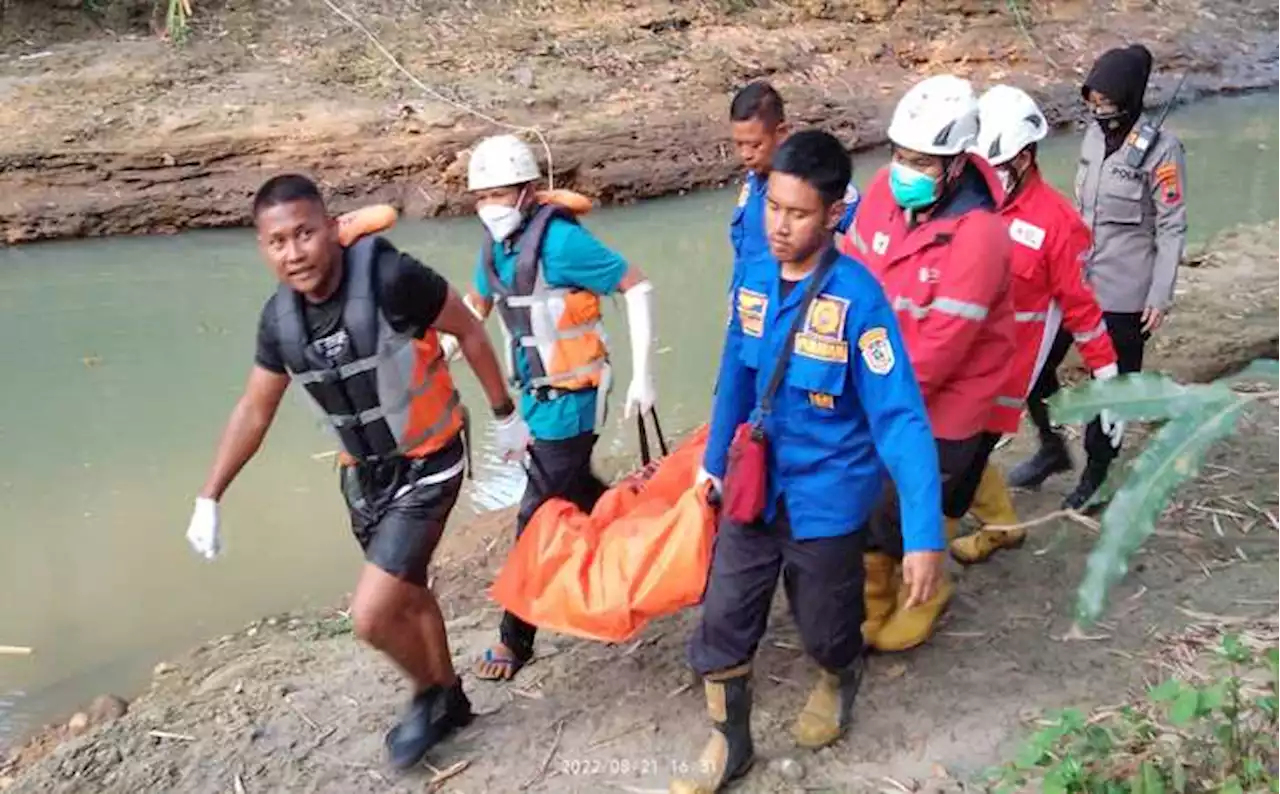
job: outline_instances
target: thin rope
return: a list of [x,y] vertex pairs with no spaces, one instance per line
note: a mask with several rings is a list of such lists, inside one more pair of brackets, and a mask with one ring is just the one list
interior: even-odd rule
[[455,100],[430,87],[411,72],[386,48],[375,34],[332,0],[323,0],[326,5],[337,15],[366,36],[374,46],[394,67],[427,95],[439,101],[494,125],[517,132],[533,134],[543,146],[547,159],[547,167],[548,189],[554,189],[554,173],[551,149],[542,132],[536,127],[525,127],[504,122]]

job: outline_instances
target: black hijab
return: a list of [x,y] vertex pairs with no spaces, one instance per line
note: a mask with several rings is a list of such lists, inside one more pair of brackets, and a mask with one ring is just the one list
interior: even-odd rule
[[1108,50],[1097,59],[1082,87],[1082,94],[1086,99],[1091,89],[1105,95],[1117,105],[1118,114],[1095,118],[1101,125],[1106,138],[1106,152],[1108,156],[1118,149],[1142,113],[1144,96],[1153,64],[1153,56],[1147,48],[1139,43],[1127,47]]

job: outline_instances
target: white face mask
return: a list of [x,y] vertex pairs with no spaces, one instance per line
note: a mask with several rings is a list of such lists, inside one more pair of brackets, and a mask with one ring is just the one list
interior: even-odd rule
[[524,194],[522,190],[514,207],[497,204],[493,204],[482,206],[477,209],[477,214],[480,220],[496,242],[503,242],[520,227],[523,219],[523,214],[519,207],[523,200]]

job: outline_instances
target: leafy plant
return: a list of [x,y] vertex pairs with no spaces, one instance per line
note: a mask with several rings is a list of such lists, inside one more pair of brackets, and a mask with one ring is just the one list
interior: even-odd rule
[[1197,476],[1212,445],[1231,433],[1245,408],[1257,400],[1276,396],[1276,392],[1242,393],[1231,390],[1231,383],[1258,379],[1280,384],[1280,368],[1275,360],[1257,360],[1240,373],[1208,384],[1182,385],[1162,374],[1149,372],[1129,374],[1106,381],[1092,381],[1058,393],[1048,403],[1055,421],[1064,423],[1090,420],[1105,409],[1125,421],[1164,421],[1144,450],[1125,466],[1113,471],[1092,502],[1109,501],[1101,517],[1101,534],[1088,559],[1086,572],[1078,590],[1076,616],[1081,625],[1089,625],[1102,615],[1110,588],[1126,575],[1130,558],[1154,531],[1158,519],[1177,487]]
[[[152,21],[158,19],[159,11],[163,7],[165,11],[165,32],[172,41],[180,43],[185,41],[190,32],[189,20],[193,13],[191,0],[155,0],[155,16]],[[85,12],[92,14],[103,14],[112,0],[82,0],[82,7]]]
[[180,43],[186,40],[189,30],[189,19],[192,15],[191,0],[166,0],[167,4],[166,24],[165,29],[172,40]]
[[[1149,690],[1145,702],[1088,718],[1075,709],[1051,714],[1042,727],[1027,740],[1015,760],[990,773],[989,782],[996,792],[1013,792],[1033,787],[1049,794],[1153,794],[1203,792],[1277,791],[1277,689],[1280,685],[1276,648],[1271,648],[1259,659],[1233,634],[1222,638],[1214,668],[1222,672],[1202,687],[1172,678]],[[1257,673],[1266,673],[1261,687],[1246,683],[1258,679]]]

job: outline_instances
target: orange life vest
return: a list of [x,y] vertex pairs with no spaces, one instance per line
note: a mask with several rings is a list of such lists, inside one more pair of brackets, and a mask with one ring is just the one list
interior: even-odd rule
[[302,387],[342,445],[341,462],[375,461],[397,456],[423,458],[452,442],[464,425],[464,410],[442,353],[437,332],[429,328],[420,339],[393,329],[378,307],[377,270],[383,254],[397,254],[389,242],[379,237],[363,236],[344,249],[345,287],[341,326],[348,338],[342,360],[330,361],[309,339],[302,312],[302,296],[282,284],[275,299],[277,327],[282,353],[290,377]]
[[[541,250],[548,226],[555,217],[577,223],[575,215],[558,203],[547,203],[538,207],[518,237],[516,270],[511,285],[504,284],[497,271],[492,237],[486,232],[482,253],[484,270],[498,311],[506,341],[508,369],[513,383],[528,391],[552,398],[558,393],[599,387],[608,362],[608,350],[601,317],[599,296],[587,290],[551,286],[546,282],[541,264]],[[523,351],[527,366],[527,374],[518,369],[517,351]]]

